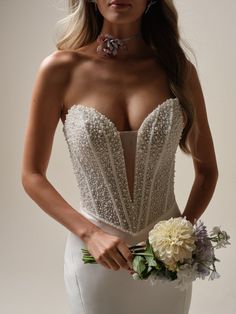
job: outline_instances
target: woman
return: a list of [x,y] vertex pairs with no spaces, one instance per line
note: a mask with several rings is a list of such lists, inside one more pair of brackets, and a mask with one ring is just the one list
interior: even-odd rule
[[[155,313],[164,314],[186,314],[189,310],[193,284],[185,292],[161,283],[153,286],[146,280],[133,280],[132,275],[132,255],[128,246],[144,242],[153,226],[160,220],[183,215],[192,222],[200,217],[206,208],[213,194],[218,175],[217,164],[202,91],[195,67],[186,57],[180,45],[176,10],[171,0],[99,0],[95,1],[77,0],[72,7],[72,12],[63,21],[67,28],[57,44],[58,50],[45,58],[40,66],[33,92],[23,160],[22,182],[26,192],[43,210],[69,230],[65,251],[64,276],[72,313],[101,314]],[[46,172],[51,152],[54,134],[60,118],[78,184],[80,205],[75,209],[71,207],[47,180]],[[174,188],[175,155],[178,144],[184,153],[192,156],[195,170],[195,180],[185,209],[181,212],[175,199]],[[86,247],[95,258],[98,264],[83,264],[81,248]]]

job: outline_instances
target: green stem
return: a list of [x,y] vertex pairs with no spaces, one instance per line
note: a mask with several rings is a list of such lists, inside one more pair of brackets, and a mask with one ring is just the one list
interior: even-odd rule
[[151,257],[154,255],[147,253],[133,253],[133,255],[138,255],[147,256],[151,256]]
[[[83,249],[84,254],[83,255],[83,261],[90,262],[88,261],[94,262],[92,261],[96,261],[92,255],[87,251],[89,250]],[[149,253],[136,252],[132,252],[132,255],[147,256],[148,256],[152,257],[153,255]]]

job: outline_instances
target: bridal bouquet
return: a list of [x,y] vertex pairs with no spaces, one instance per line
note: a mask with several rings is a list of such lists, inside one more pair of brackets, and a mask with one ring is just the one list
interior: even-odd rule
[[[212,280],[221,277],[216,269],[215,262],[220,260],[215,257],[215,249],[226,247],[227,244],[232,244],[228,241],[231,237],[217,226],[213,228],[209,236],[205,224],[200,220],[195,220],[193,224],[184,217],[172,218],[158,222],[149,233],[149,235],[144,245],[136,245],[128,247],[134,256],[133,261],[133,279],[149,279],[150,284],[154,285],[159,280],[163,282],[168,282],[174,286],[182,290],[186,289],[189,283],[199,278],[204,279],[209,276],[208,280]],[[91,263],[95,261],[86,249],[82,249],[84,254],[83,259],[85,263],[87,262]]]

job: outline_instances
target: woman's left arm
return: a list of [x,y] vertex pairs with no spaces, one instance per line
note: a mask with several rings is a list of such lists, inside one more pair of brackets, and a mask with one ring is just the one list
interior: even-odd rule
[[187,89],[189,90],[192,101],[196,109],[196,117],[188,137],[187,142],[192,154],[199,160],[193,159],[195,174],[195,179],[185,208],[181,216],[186,216],[186,218],[194,224],[194,218],[198,219],[202,215],[209,203],[213,195],[218,178],[218,170],[215,152],[212,138],[207,116],[207,113],[203,94],[201,86],[195,66],[191,63],[191,70]]

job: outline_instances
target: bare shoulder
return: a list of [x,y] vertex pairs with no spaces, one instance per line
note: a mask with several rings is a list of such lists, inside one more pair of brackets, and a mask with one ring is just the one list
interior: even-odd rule
[[75,53],[72,51],[60,51],[58,50],[53,52],[42,60],[40,65],[39,70],[43,75],[44,73],[44,78],[51,80],[52,80],[56,83],[64,83],[68,81],[70,79],[71,73],[78,62],[79,60],[79,55]]
[[70,81],[72,71],[76,63],[78,63],[78,54],[68,51],[55,51],[43,59],[40,64],[36,77],[31,99],[31,122],[39,117],[47,122],[47,118],[51,113],[51,122],[54,118],[55,126],[61,114],[62,105],[66,91]]
[[56,50],[44,58],[42,62],[46,65],[48,64],[51,65],[59,66],[71,65],[78,61],[79,57],[79,53],[73,52],[75,51],[65,50]]

